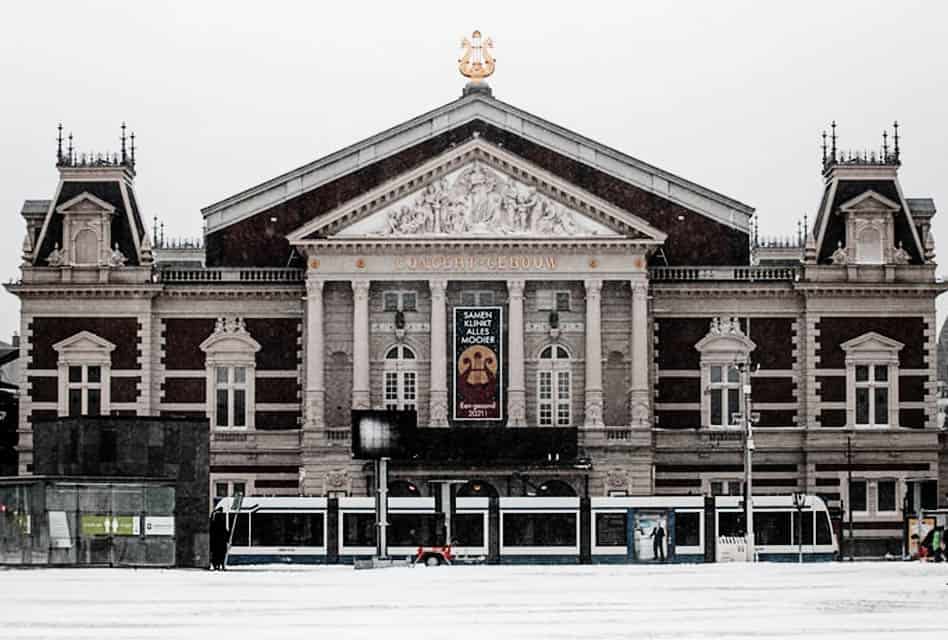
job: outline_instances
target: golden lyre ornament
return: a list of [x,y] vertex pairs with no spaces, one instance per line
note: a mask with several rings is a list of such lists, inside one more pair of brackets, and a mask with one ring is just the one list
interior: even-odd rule
[[476,83],[493,74],[495,67],[495,60],[489,51],[494,47],[491,38],[483,39],[480,31],[476,30],[472,34],[471,39],[463,38],[461,45],[464,50],[458,61],[458,67],[461,74]]

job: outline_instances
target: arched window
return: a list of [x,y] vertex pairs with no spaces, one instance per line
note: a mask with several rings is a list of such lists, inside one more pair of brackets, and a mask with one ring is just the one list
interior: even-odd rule
[[571,485],[562,480],[552,479],[541,484],[537,489],[537,497],[572,497],[576,496],[576,491]]
[[417,360],[415,352],[409,347],[405,345],[395,345],[388,349],[385,355],[384,368],[384,405],[387,410],[415,410],[417,399]]
[[879,229],[872,227],[868,227],[859,232],[857,239],[857,251],[856,262],[862,264],[880,264],[883,262],[882,235]]
[[550,345],[541,350],[537,381],[537,405],[538,423],[542,426],[569,426],[571,422],[571,386],[572,376],[570,355],[566,348],[560,345]]
[[491,483],[478,479],[468,481],[457,490],[457,497],[495,497],[499,495],[495,487]]

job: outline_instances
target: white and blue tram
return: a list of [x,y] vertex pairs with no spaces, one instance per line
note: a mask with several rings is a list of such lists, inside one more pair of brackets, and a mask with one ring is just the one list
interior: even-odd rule
[[[573,563],[710,562],[723,559],[722,543],[744,536],[744,515],[739,497],[586,497],[458,497],[451,516],[454,555],[485,558],[488,563]],[[376,551],[375,499],[370,497],[324,498],[246,496],[238,513],[233,513],[233,498],[220,501],[234,533],[228,564],[306,563],[311,564],[351,564],[354,560],[372,557]],[[825,503],[817,496],[807,496],[803,509],[797,510],[790,496],[758,496],[754,498],[756,547],[759,559],[767,561],[797,561],[801,552],[805,561],[823,561],[835,558],[838,547]],[[395,497],[389,499],[388,550],[392,557],[412,557],[420,545],[426,547],[444,544],[444,515],[432,497]]]

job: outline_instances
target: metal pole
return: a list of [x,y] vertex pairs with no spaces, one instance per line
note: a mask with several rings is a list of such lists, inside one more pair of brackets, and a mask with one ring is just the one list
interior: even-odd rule
[[387,474],[389,458],[383,457],[376,462],[376,484],[377,488],[376,497],[377,529],[377,554],[380,559],[387,559],[387,514],[388,510],[387,495],[388,491],[387,484]]
[[852,436],[847,436],[847,475],[848,481],[847,490],[848,502],[847,506],[848,512],[848,553],[850,562],[854,560],[854,534],[853,519],[852,496],[848,495],[852,487],[852,466],[853,462],[852,445]]
[[745,448],[745,514],[747,549],[747,562],[755,562],[755,547],[752,476],[754,447],[751,412],[751,393],[750,362],[745,362],[743,369],[742,383],[744,396],[744,419],[746,427]]

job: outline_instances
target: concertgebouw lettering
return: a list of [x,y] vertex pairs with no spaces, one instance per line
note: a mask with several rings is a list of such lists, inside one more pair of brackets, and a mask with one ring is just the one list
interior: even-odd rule
[[394,260],[394,271],[454,271],[458,272],[473,271],[503,271],[510,270],[533,271],[556,271],[558,264],[557,256],[507,255],[483,255],[479,256],[434,254],[436,255],[406,256],[396,256]]

